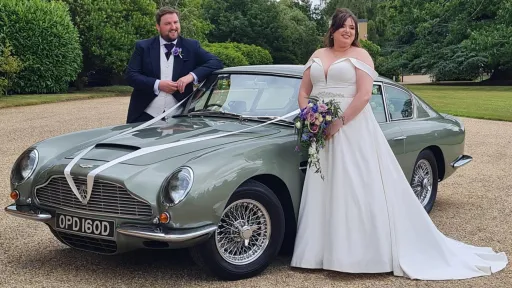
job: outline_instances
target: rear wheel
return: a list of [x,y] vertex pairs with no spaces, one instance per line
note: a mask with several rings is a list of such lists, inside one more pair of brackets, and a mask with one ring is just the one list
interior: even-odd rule
[[243,184],[235,191],[224,209],[218,228],[206,242],[190,249],[192,256],[199,266],[204,266],[217,277],[224,280],[238,280],[256,276],[265,270],[278,253],[284,238],[285,224],[284,212],[277,197],[268,187],[259,182],[251,180]]
[[423,150],[418,156],[415,164],[411,181],[411,186],[417,198],[428,213],[430,213],[434,205],[436,199],[438,186],[438,171],[436,159],[432,151],[428,150]]

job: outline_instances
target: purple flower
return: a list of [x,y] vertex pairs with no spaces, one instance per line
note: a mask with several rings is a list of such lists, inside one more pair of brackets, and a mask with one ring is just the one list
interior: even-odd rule
[[318,105],[318,108],[320,112],[326,112],[328,108],[327,105],[326,105],[322,103]]
[[178,56],[182,57],[181,50],[182,52],[182,48],[180,48],[174,47],[171,51],[173,52],[171,53],[175,56],[176,56],[180,55]]
[[315,114],[311,112],[307,115],[307,120],[310,122],[314,122],[316,119]]

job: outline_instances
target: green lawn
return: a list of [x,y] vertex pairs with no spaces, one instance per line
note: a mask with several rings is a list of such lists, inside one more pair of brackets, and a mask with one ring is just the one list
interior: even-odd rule
[[439,112],[464,117],[497,120],[512,121],[512,86],[453,86],[431,85],[405,85],[412,91],[423,99],[430,105]]
[[129,96],[132,90],[132,88],[128,86],[110,86],[106,87],[101,87],[87,88],[83,90],[64,94],[44,94],[26,95],[22,95],[0,96],[0,108],[34,105],[46,103],[50,103],[75,100],[86,99],[109,97]]

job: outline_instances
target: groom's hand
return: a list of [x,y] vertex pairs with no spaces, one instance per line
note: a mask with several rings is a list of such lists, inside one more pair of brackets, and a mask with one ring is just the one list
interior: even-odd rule
[[161,80],[158,85],[159,90],[163,91],[170,94],[174,93],[177,89],[178,88],[177,83],[169,80]]
[[193,81],[194,81],[194,78],[190,73],[185,76],[177,80],[179,81],[175,82],[177,83],[178,90],[182,93],[184,92],[186,86]]

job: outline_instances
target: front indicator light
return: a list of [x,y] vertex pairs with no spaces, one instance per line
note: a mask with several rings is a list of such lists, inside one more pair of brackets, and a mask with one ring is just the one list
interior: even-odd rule
[[164,223],[165,224],[169,223],[170,219],[170,215],[166,212],[162,212],[164,213],[161,213],[159,217],[160,223]]
[[10,198],[15,201],[19,199],[19,192],[15,190],[10,193]]

